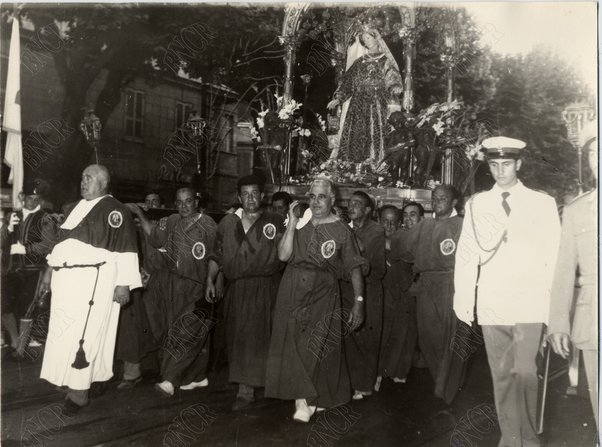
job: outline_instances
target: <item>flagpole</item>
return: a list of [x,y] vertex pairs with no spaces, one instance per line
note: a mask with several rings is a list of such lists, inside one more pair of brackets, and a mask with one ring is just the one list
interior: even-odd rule
[[24,172],[21,127],[21,106],[20,83],[20,39],[19,24],[16,14],[13,19],[5,94],[5,104],[2,127],[7,133],[6,146],[4,162],[11,168],[8,180],[8,184],[12,184],[12,205],[13,209],[20,209],[22,205],[19,199],[19,194],[22,192]]

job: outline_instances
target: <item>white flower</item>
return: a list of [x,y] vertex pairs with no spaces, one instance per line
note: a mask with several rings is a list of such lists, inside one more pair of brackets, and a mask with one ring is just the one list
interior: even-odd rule
[[257,121],[257,125],[259,129],[264,128],[264,119],[262,118],[257,118],[256,121]]
[[443,121],[440,120],[442,119],[438,119],[438,120],[432,127],[434,131],[435,131],[437,135],[441,135],[443,132],[445,126],[444,125]]
[[260,138],[258,130],[254,127],[253,128],[252,126],[250,131],[252,139],[257,139],[259,140]]
[[307,137],[311,136],[311,131],[308,129],[301,129],[300,131],[300,135]]
[[476,157],[475,158],[480,161],[484,161],[485,157],[483,151],[480,151],[480,150],[476,153]]
[[265,116],[269,111],[269,109],[265,109],[267,110],[264,110],[258,113],[258,115],[259,117],[264,118]]
[[380,176],[378,178],[378,182],[380,182],[384,181],[384,177]]

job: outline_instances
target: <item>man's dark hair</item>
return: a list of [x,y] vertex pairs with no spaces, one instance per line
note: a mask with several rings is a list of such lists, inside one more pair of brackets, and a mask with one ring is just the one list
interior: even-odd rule
[[401,211],[402,215],[406,208],[410,206],[414,206],[417,207],[420,216],[423,217],[425,212],[424,208],[420,203],[413,201],[411,202],[409,202],[403,206]]
[[378,211],[378,215],[382,220],[382,214],[386,211],[390,210],[394,211],[398,219],[401,219],[402,217],[401,211],[396,207],[393,205],[388,204],[390,205],[385,205],[381,207]]
[[459,192],[453,185],[449,184],[443,184],[438,186],[434,189],[442,189],[451,196],[451,199],[454,200],[459,201],[460,197],[460,193]]
[[374,203],[372,199],[368,194],[363,191],[358,190],[353,193],[354,196],[357,196],[362,198],[366,207],[370,207],[371,211],[374,212],[375,208],[375,207]]
[[280,200],[282,200],[284,204],[288,207],[292,202],[293,200],[291,196],[285,191],[277,191],[272,197],[272,205],[275,201]]
[[237,183],[237,190],[238,194],[240,194],[243,186],[253,185],[257,185],[260,191],[263,192],[265,182],[259,176],[255,175],[248,175],[239,179]]
[[163,205],[165,202],[161,194],[154,190],[150,190],[152,191],[147,192],[145,196],[145,200],[149,195],[156,195],[159,199],[160,204]]

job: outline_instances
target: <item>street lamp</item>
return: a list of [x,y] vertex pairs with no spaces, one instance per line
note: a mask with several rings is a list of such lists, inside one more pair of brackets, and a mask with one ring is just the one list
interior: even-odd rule
[[590,105],[582,102],[574,103],[566,107],[562,113],[562,117],[567,128],[567,135],[570,142],[577,151],[578,159],[578,179],[579,193],[583,193],[582,168],[582,152],[579,143],[579,138],[585,123],[593,118],[594,110]]
[[193,110],[190,115],[185,125],[187,129],[191,132],[192,136],[193,136],[195,149],[197,165],[197,172],[200,176],[202,174],[201,169],[201,159],[199,151],[198,139],[202,142],[202,138],[204,137],[204,130],[207,124],[206,120],[200,116],[199,111]]
[[101,133],[102,127],[101,122],[99,117],[95,115],[94,110],[91,109],[87,111],[86,115],[85,115],[80,124],[80,130],[84,133],[87,143],[93,146],[95,155],[96,164],[98,164],[98,152],[97,148],[101,138]]

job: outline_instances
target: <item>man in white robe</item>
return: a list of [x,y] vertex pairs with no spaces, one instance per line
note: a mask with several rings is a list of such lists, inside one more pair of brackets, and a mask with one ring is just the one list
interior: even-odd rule
[[[133,218],[127,207],[108,194],[110,178],[107,169],[100,165],[91,165],[83,171],[81,183],[81,194],[83,198],[74,208],[61,226],[62,233],[61,238],[47,258],[49,267],[40,286],[42,293],[51,286],[52,298],[48,337],[40,377],[58,386],[68,386],[63,414],[72,415],[88,404],[88,392],[92,383],[106,381],[112,377],[113,358],[120,307],[129,301],[129,291],[141,286]],[[80,343],[86,358],[81,356]]]

